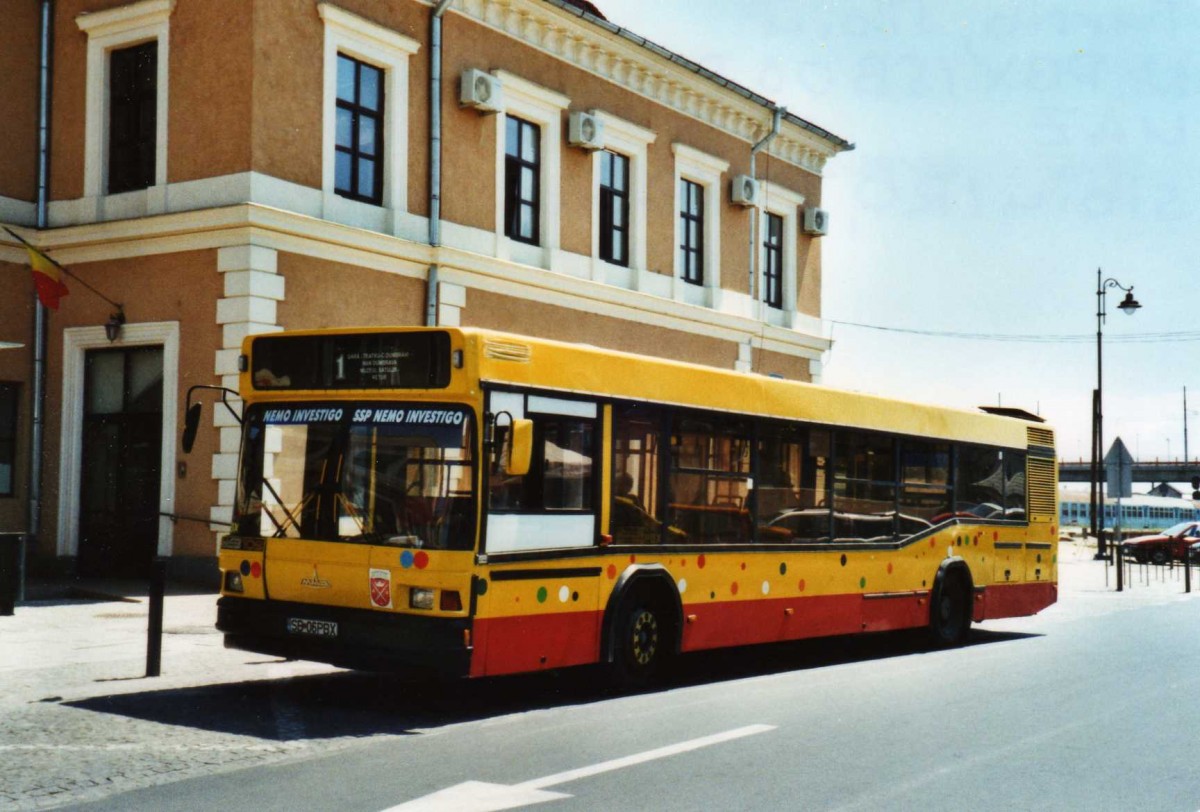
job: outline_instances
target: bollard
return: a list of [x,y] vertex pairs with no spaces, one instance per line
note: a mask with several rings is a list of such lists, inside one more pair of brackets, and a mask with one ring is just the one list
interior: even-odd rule
[[149,608],[146,677],[160,677],[162,640],[163,610],[167,562],[165,558],[157,557],[152,561],[149,589]]
[[1187,552],[1185,552],[1184,566],[1185,582],[1185,593],[1191,593],[1191,562],[1187,556]]
[[24,539],[24,535],[20,533],[0,533],[0,616],[14,615],[16,601],[20,590],[20,559],[21,549]]

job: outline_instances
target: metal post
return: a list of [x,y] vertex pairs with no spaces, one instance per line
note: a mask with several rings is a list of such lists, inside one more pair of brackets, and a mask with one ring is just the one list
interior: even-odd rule
[[1124,587],[1124,570],[1123,547],[1118,541],[1115,545],[1115,556],[1117,571],[1117,581],[1116,592],[1122,592]]
[[1105,558],[1107,553],[1103,531],[1103,487],[1100,475],[1100,463],[1103,453],[1102,380],[1102,328],[1104,316],[1104,289],[1101,281],[1102,271],[1098,267],[1097,274],[1097,330],[1096,334],[1097,386],[1094,392],[1093,405],[1092,485],[1093,519],[1093,530],[1098,540],[1097,558]]
[[149,608],[146,677],[159,677],[161,670],[161,659],[164,598],[167,560],[156,556],[152,562],[149,589]]

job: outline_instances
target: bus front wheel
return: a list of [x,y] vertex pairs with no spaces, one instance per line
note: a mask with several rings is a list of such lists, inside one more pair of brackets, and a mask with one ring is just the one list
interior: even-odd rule
[[611,669],[613,680],[619,689],[632,689],[642,687],[651,682],[660,672],[669,653],[668,631],[664,614],[660,607],[644,598],[639,597],[623,605],[613,627],[614,637],[613,659]]

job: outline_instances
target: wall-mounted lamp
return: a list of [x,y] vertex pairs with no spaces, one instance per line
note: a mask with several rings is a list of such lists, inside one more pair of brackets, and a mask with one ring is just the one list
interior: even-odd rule
[[126,318],[123,309],[118,308],[116,312],[112,313],[104,326],[106,338],[112,343],[119,337],[121,328],[126,322]]

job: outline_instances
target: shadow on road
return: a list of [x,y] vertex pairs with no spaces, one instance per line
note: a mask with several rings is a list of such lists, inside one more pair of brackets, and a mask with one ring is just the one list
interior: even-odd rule
[[[394,675],[347,672],[106,696],[64,703],[67,707],[272,741],[290,741],[411,734],[430,728],[539,709],[603,701],[613,696],[598,668],[578,668],[556,672],[468,681],[411,681]],[[853,637],[833,638],[696,653],[682,657],[655,691],[902,656],[920,656],[929,652],[923,636],[909,631]],[[969,647],[1023,639],[1034,635],[975,630]]]

